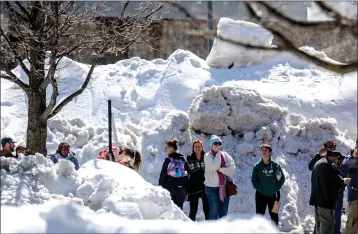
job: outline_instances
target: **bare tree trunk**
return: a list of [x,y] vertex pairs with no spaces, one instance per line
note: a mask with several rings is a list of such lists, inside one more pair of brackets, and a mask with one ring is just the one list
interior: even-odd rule
[[46,146],[47,130],[47,121],[41,118],[41,113],[42,114],[46,105],[46,92],[39,93],[41,92],[28,92],[28,115],[27,138],[27,148],[32,154],[37,152],[41,153],[45,155],[47,154]]

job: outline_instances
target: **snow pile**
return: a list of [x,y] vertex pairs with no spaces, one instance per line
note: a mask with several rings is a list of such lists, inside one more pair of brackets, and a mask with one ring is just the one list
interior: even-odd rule
[[76,192],[77,187],[80,185],[80,181],[72,163],[68,161],[61,161],[58,165],[54,166],[52,162],[48,161],[42,154],[37,154],[24,157],[20,160],[12,159],[7,159],[10,164],[10,173],[6,173],[4,169],[1,172],[1,204],[17,205],[30,204],[38,204],[51,199],[66,199]]
[[[133,220],[111,214],[98,214],[89,209],[72,202],[49,202],[43,205],[23,206],[18,208],[7,206],[2,206],[1,213],[2,217],[1,222],[2,231],[5,233],[28,233],[29,231],[39,233],[52,233],[56,232],[67,233],[159,233],[253,233],[277,233],[277,230],[269,223],[265,220],[259,217],[247,217],[239,218],[234,216],[229,219],[222,220],[215,222],[208,222],[203,224],[178,220],[169,220],[165,221],[155,220]],[[14,225],[13,220],[22,220],[20,225]]]
[[254,90],[236,88],[236,87],[214,87],[204,89],[201,95],[197,96],[192,105],[189,111],[191,115],[190,116],[191,125],[194,131],[200,131],[207,134],[226,135],[242,135],[251,130],[256,130],[262,126],[281,119],[287,113],[287,109],[279,107],[279,106],[271,101],[266,101]]
[[209,150],[208,143],[210,134],[218,134],[222,136],[223,144],[223,149],[233,156],[237,166],[236,180],[239,187],[239,194],[230,201],[230,212],[253,213],[252,207],[255,207],[254,190],[251,183],[252,166],[261,159],[260,146],[263,142],[271,145],[273,149],[273,158],[282,165],[287,180],[281,191],[281,198],[282,206],[280,216],[280,230],[287,232],[292,231],[302,233],[308,231],[313,231],[313,209],[309,206],[310,186],[310,172],[307,167],[309,161],[326,139],[335,139],[339,150],[344,153],[348,153],[353,141],[346,138],[344,134],[337,129],[335,119],[327,118],[321,118],[307,119],[303,116],[287,112],[287,108],[282,108],[275,103],[260,96],[256,91],[238,86],[223,86],[207,88],[194,100],[189,112],[192,129],[199,135],[191,137],[204,138],[205,151]]
[[188,220],[184,213],[176,206],[172,203],[169,192],[158,186],[154,186],[146,181],[136,172],[128,168],[118,164],[104,160],[92,160],[81,166],[80,170],[75,171],[72,162],[65,160],[61,160],[55,165],[41,154],[37,154],[24,157],[18,161],[14,159],[9,159],[10,163],[10,173],[7,173],[3,170],[1,174],[1,205],[10,205],[38,204],[53,199],[73,199],[77,202],[81,203],[98,212],[103,213],[112,212],[123,217],[134,219],[165,219]]
[[232,63],[237,67],[243,67],[250,66],[261,63],[277,54],[277,52],[271,51],[265,51],[261,49],[255,49],[247,50],[244,45],[238,45],[240,44],[270,48],[272,47],[271,42],[272,44],[273,35],[268,31],[259,25],[254,23],[240,20],[236,21],[228,18],[220,18],[217,31],[217,36],[221,38],[215,38],[212,49],[206,60],[207,64],[212,67],[219,68],[228,68]]
[[84,183],[76,190],[76,196],[82,198],[86,206],[87,204],[90,208],[99,212],[112,212],[118,215],[134,219],[171,219],[188,220],[184,213],[171,201],[169,192],[158,186],[154,186],[146,181],[135,171],[124,166],[105,160],[92,160],[81,166],[78,172],[80,177]]

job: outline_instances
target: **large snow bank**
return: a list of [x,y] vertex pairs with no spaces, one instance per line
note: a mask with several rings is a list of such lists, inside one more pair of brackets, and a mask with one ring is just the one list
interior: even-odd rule
[[[135,220],[117,216],[109,213],[103,214],[96,213],[91,210],[73,202],[62,202],[54,201],[41,205],[16,207],[4,206],[1,207],[1,230],[5,233],[26,233],[30,232],[37,233],[277,233],[277,231],[272,225],[262,218],[258,217],[249,217],[241,218],[233,217],[215,222],[208,222],[203,224],[192,222],[186,222],[178,220],[169,220],[165,221],[155,220]],[[21,220],[21,225],[14,224],[13,220]]]
[[244,44],[245,45],[257,46],[270,48],[272,43],[273,35],[268,31],[259,25],[254,23],[240,20],[236,21],[228,18],[220,18],[217,31],[217,35],[223,39],[215,38],[212,48],[206,60],[207,64],[212,67],[219,68],[228,68],[233,62],[235,67],[242,67],[251,66],[260,63],[277,54],[276,52],[256,49],[247,50],[245,46],[235,44],[235,42]]
[[70,161],[60,160],[59,164],[54,165],[51,161],[46,159],[43,155],[38,154],[24,157],[20,160],[10,159],[10,173],[6,173],[3,169],[1,175],[1,205],[10,205],[38,204],[53,199],[73,199],[85,205],[98,212],[112,212],[118,215],[134,219],[163,219],[188,220],[187,216],[172,202],[168,191],[158,186],[154,186],[143,179],[141,175],[126,167],[109,161],[93,159],[81,166],[81,170],[75,171],[73,165]]

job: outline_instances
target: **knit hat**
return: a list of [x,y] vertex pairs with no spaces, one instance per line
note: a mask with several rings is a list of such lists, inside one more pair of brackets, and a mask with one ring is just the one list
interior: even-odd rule
[[218,142],[222,143],[221,139],[216,135],[212,135],[210,139],[210,146],[212,147],[213,144],[217,142]]

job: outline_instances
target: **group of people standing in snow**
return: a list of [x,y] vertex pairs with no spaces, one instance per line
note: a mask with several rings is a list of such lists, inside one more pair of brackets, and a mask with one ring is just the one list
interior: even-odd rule
[[358,172],[358,139],[357,139],[355,149],[351,151],[350,156],[346,157],[336,150],[336,145],[335,141],[331,140],[326,141],[323,148],[313,157],[308,166],[310,171],[312,169],[311,182],[311,188],[310,205],[314,206],[315,214],[315,229],[314,233],[319,234],[341,234],[341,220],[343,204],[344,193],[346,186],[348,189],[348,218],[346,224],[346,234],[358,234],[358,194],[357,190]]
[[[137,171],[139,171],[142,160],[140,152],[134,149],[127,147],[120,147],[116,146],[112,148],[114,160],[116,162],[129,167]],[[15,141],[9,137],[5,137],[1,139],[2,150],[0,150],[0,157],[21,159],[22,156],[27,156],[32,153],[26,152],[25,146],[21,145],[15,147]],[[79,170],[80,166],[78,159],[74,152],[70,150],[70,144],[66,142],[61,142],[58,146],[57,151],[53,154],[49,154],[47,157],[55,164],[59,162],[59,160],[67,160],[73,163],[75,170]],[[108,149],[103,149],[98,153],[97,158],[100,159],[109,159]],[[1,169],[4,169],[9,172],[9,162],[5,160],[1,160]],[[15,150],[15,156],[13,153]]]
[[[195,222],[198,209],[199,199],[201,199],[206,220],[214,220],[226,216],[228,212],[230,197],[236,193],[236,188],[231,177],[235,174],[236,168],[234,160],[228,153],[222,150],[222,141],[219,136],[213,135],[210,140],[210,151],[205,153],[203,142],[196,139],[192,144],[192,153],[186,157],[179,152],[178,141],[174,139],[165,142],[165,151],[167,155],[160,172],[159,185],[168,190],[174,203],[182,210],[185,201],[190,201],[190,209],[189,218]],[[329,140],[324,143],[324,147],[317,153],[309,163],[308,168],[312,171],[310,205],[314,206],[315,214],[315,234],[340,234],[341,226],[341,219],[344,193],[346,186],[348,189],[348,201],[349,207],[346,228],[346,234],[358,234],[358,194],[357,190],[358,176],[358,139],[356,142],[356,146],[349,157],[343,156],[336,148],[336,144],[333,140]],[[264,215],[267,207],[272,221],[277,225],[279,221],[278,213],[280,204],[280,190],[285,182],[285,176],[279,163],[273,160],[271,155],[272,149],[270,145],[264,144],[260,146],[262,159],[253,166],[251,181],[255,191],[256,214]],[[135,149],[116,146],[112,148],[113,155],[109,155],[108,149],[101,150],[96,158],[109,160],[114,156],[114,161],[130,168],[138,172],[141,166],[142,160],[140,152]],[[23,145],[16,146],[12,138],[6,137],[1,139],[0,157],[11,158],[20,158],[29,154]],[[70,149],[70,144],[61,141],[56,152],[47,157],[56,164],[61,160],[69,160],[77,171],[80,167],[77,157]],[[9,172],[9,164],[2,158],[0,167]]]
[[[163,164],[159,179],[159,185],[168,190],[174,203],[182,210],[185,199],[190,202],[190,209],[189,218],[195,222],[198,208],[198,202],[201,197],[206,220],[214,220],[226,216],[228,212],[230,197],[234,193],[230,193],[230,188],[232,191],[232,177],[236,173],[236,168],[234,160],[228,153],[222,150],[222,141],[218,136],[213,135],[210,140],[210,151],[205,153],[203,150],[203,142],[199,140],[195,140],[192,145],[192,153],[186,157],[178,152],[178,141],[174,139],[166,142],[165,146],[165,150],[168,155]],[[278,162],[274,161],[271,156],[272,150],[271,146],[267,144],[261,145],[262,159],[255,164],[252,173],[252,182],[253,186],[256,190],[255,198],[257,214],[264,215],[268,206],[272,222],[278,225],[278,206],[280,198],[280,190],[285,181],[285,177],[281,167]],[[231,183],[231,188],[228,187]]]

